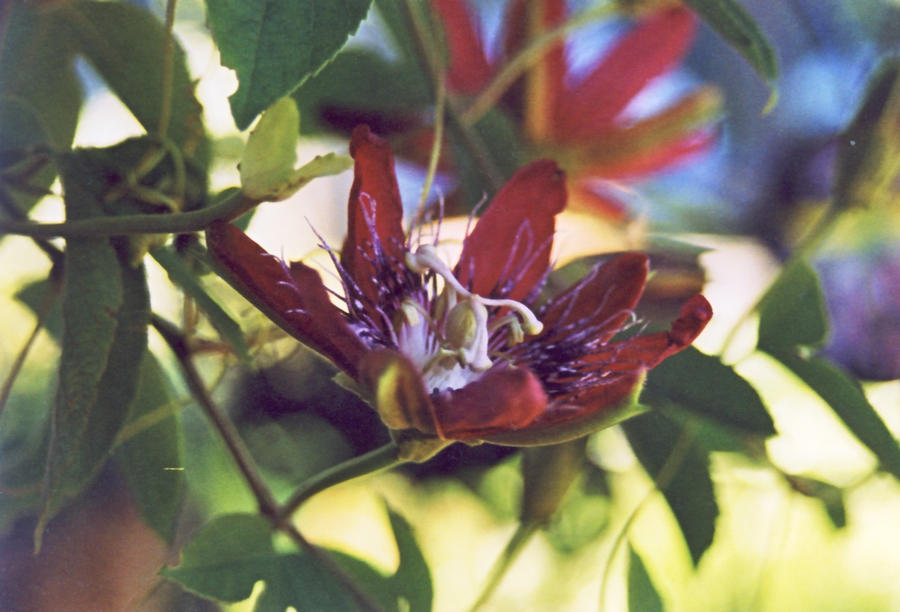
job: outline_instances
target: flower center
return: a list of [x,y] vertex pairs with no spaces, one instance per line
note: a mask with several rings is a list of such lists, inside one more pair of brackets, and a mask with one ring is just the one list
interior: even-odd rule
[[[405,300],[396,314],[394,324],[401,350],[419,366],[430,390],[462,387],[493,365],[489,349],[490,339],[499,330],[505,327],[507,331],[507,343],[510,347],[523,341],[526,335],[540,334],[543,326],[531,310],[523,304],[514,300],[486,298],[469,291],[459,283],[449,267],[438,255],[434,246],[425,244],[405,254],[405,264],[411,271],[423,275],[430,271],[443,280],[443,288],[435,299],[429,299],[426,304],[410,299]],[[497,314],[491,317],[488,307],[494,307]]]

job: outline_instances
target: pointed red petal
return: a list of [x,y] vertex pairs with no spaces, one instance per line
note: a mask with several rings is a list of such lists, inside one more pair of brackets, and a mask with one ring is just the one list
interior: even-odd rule
[[555,216],[566,206],[565,175],[551,160],[538,160],[522,168],[502,187],[465,241],[456,272],[458,279],[475,293],[483,296],[494,295],[520,300],[531,291],[547,271],[555,226]]
[[355,127],[351,140],[350,152],[355,161],[353,182],[348,205],[348,232],[341,253],[341,263],[363,292],[373,300],[378,300],[375,285],[376,272],[372,262],[384,262],[388,265],[402,265],[404,236],[402,224],[403,213],[391,150],[387,142],[373,134],[365,124]]
[[210,253],[232,276],[236,288],[256,305],[277,324],[304,343],[323,354],[351,375],[355,375],[358,361],[367,348],[347,324],[339,310],[332,304],[318,272],[296,261],[288,267],[281,260],[270,254],[235,226],[216,220],[206,231],[207,245]]
[[554,336],[571,333],[573,326],[580,330],[596,326],[598,330],[594,338],[601,342],[606,342],[615,335],[630,317],[644,289],[648,271],[648,257],[640,253],[628,253],[617,257],[598,266],[584,279],[553,299],[546,308],[541,318],[544,329],[542,342],[552,341]]
[[609,221],[619,223],[624,222],[628,216],[628,210],[624,203],[611,196],[599,192],[584,180],[576,180],[570,202],[570,208],[580,207],[589,211],[595,215]]
[[494,433],[524,428],[547,408],[547,397],[540,382],[532,372],[523,368],[508,367],[500,369],[492,369],[478,379],[459,389],[436,393],[432,397],[439,436],[444,439],[473,440]]
[[643,21],[623,38],[601,61],[591,74],[579,85],[564,95],[559,104],[555,120],[556,128],[555,136],[560,140],[576,141],[591,138],[599,132],[608,128],[616,117],[650,80],[671,70],[682,58],[690,46],[696,27],[696,21],[689,9],[673,8],[656,13]]
[[481,34],[473,21],[473,17],[466,6],[464,0],[431,0],[432,7],[441,19],[450,57],[450,67],[448,75],[448,83],[451,89],[466,94],[475,94],[490,81],[492,71],[486,56]]

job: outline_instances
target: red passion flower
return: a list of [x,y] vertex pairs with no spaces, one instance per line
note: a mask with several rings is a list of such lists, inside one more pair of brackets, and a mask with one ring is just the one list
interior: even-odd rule
[[555,443],[591,432],[629,399],[648,369],[690,345],[713,314],[709,303],[700,294],[688,300],[669,331],[614,340],[615,335],[634,320],[633,310],[644,288],[648,270],[648,257],[636,253],[621,255],[598,266],[581,281],[560,294],[538,302],[540,290],[549,271],[556,216],[566,205],[565,177],[552,160],[538,160],[522,168],[504,185],[464,240],[459,260],[452,266],[439,257],[436,238],[422,242],[420,227],[403,232],[401,207],[391,148],[365,126],[356,127],[349,149],[356,163],[348,210],[349,231],[340,253],[331,254],[344,290],[335,304],[317,271],[300,262],[287,263],[270,254],[233,225],[217,221],[207,231],[207,246],[237,287],[289,333],[327,357],[356,381],[390,428],[427,439],[525,445]]

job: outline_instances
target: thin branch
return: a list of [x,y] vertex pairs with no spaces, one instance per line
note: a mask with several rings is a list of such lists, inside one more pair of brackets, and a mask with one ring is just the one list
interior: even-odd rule
[[190,212],[167,214],[146,214],[96,218],[58,223],[38,223],[4,219],[0,219],[0,233],[20,234],[36,238],[65,237],[92,237],[152,233],[187,233],[203,230],[214,221],[234,219],[261,202],[239,193],[223,202]]
[[470,607],[470,612],[475,612],[483,606],[493,594],[508,570],[517,558],[539,526],[537,522],[521,522],[516,531],[491,569],[488,580],[474,604]]
[[[454,101],[448,99],[446,111],[450,126],[459,137],[463,145],[477,162],[494,190],[499,190],[503,183],[504,179],[489,151],[478,135],[462,121],[461,114]],[[434,37],[430,35],[427,27],[412,0],[403,0],[403,7],[408,26],[413,33],[417,52],[428,75],[433,96],[437,99],[440,81],[443,77],[438,53],[433,46]]]
[[443,138],[446,103],[446,88],[445,81],[442,77],[437,83],[437,96],[434,123],[434,133],[427,171],[419,203],[417,208],[415,221],[412,227],[418,227],[424,222],[427,199],[435,176],[443,144]]
[[286,522],[290,517],[304,502],[317,493],[330,487],[357,477],[388,469],[404,462],[398,458],[398,450],[395,444],[391,442],[367,453],[338,464],[321,472],[306,480],[283,505],[279,514],[279,521]]
[[621,528],[611,549],[603,573],[600,586],[599,601],[599,609],[605,609],[605,603],[608,583],[610,579],[613,562],[620,549],[626,540],[631,527],[654,494],[663,490],[669,485],[685,460],[697,434],[697,427],[689,422],[682,430],[671,451],[654,478],[652,486],[635,507]]
[[167,0],[165,20],[165,36],[162,59],[161,97],[158,123],[156,131],[158,137],[163,140],[167,133],[171,115],[174,66],[173,58],[174,52],[174,38],[173,34],[175,11],[177,0]]
[[153,326],[166,342],[175,355],[178,361],[189,390],[221,436],[256,499],[260,513],[270,519],[279,515],[277,503],[265,483],[250,453],[232,422],[217,407],[210,396],[192,360],[187,340],[173,324],[154,314],[151,320]]

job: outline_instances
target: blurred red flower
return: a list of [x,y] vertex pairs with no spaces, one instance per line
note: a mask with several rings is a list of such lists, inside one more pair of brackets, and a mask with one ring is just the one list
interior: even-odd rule
[[[519,95],[505,98],[523,123],[523,130],[534,148],[534,157],[554,157],[569,173],[571,194],[582,206],[602,213],[616,221],[626,217],[626,207],[604,187],[604,182],[644,178],[711,146],[714,134],[710,121],[717,115],[721,100],[715,87],[700,87],[653,115],[634,120],[622,115],[628,105],[656,78],[672,71],[681,63],[692,42],[697,20],[688,9],[677,6],[658,9],[643,17],[588,69],[586,76],[575,81],[563,41],[552,46],[527,72]],[[465,0],[430,0],[445,32],[449,55],[448,86],[457,93],[475,95],[484,89],[502,66],[527,42],[566,21],[566,0],[511,1],[505,18],[505,53],[495,64],[490,61],[473,12]]]

